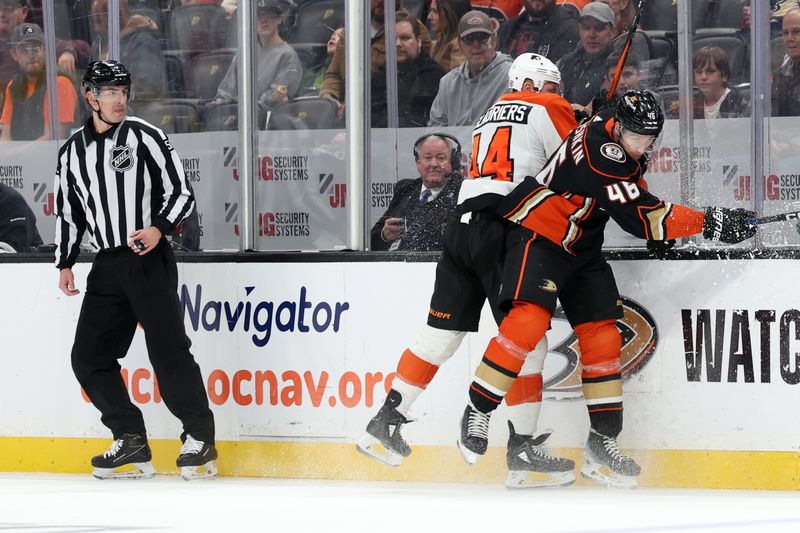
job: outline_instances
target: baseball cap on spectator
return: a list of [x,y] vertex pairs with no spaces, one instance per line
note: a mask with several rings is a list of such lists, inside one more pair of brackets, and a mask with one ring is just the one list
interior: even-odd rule
[[459,38],[463,38],[474,33],[484,33],[492,35],[494,34],[490,18],[483,12],[476,10],[472,10],[463,15],[459,22],[458,31]]
[[280,0],[257,0],[256,4],[257,8],[257,13],[270,13],[279,16],[285,15],[289,7],[287,2]]
[[614,13],[612,9],[609,5],[602,2],[591,2],[585,6],[581,12],[580,21],[587,17],[591,17],[604,23],[610,24],[614,26],[616,21]]
[[29,23],[24,23],[17,26],[12,30],[10,40],[13,46],[17,47],[28,41],[36,41],[40,43],[44,43],[44,35],[42,29],[37,24]]

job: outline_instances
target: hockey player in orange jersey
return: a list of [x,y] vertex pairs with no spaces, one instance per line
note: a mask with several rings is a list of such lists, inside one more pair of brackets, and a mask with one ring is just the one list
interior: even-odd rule
[[[577,126],[571,107],[558,93],[561,75],[554,64],[542,56],[527,53],[519,56],[509,70],[509,93],[501,97],[479,120],[473,132],[473,151],[470,178],[462,183],[458,203],[462,218],[451,223],[445,232],[443,254],[437,266],[435,284],[426,326],[420,332],[414,345],[404,351],[398,363],[396,377],[384,404],[368,424],[366,432],[356,445],[359,451],[390,466],[396,466],[412,452],[401,433],[402,426],[407,423],[410,408],[433,379],[441,365],[453,355],[468,331],[477,331],[481,310],[487,298],[498,323],[503,315],[494,303],[500,271],[497,263],[505,254],[505,238],[510,224],[494,213],[503,199],[527,176],[536,174],[570,131]],[[541,398],[541,372],[547,349],[546,338],[542,337],[529,350],[520,378],[507,397],[514,450],[509,456],[518,457],[517,449],[531,455],[525,463],[509,461],[509,486],[520,486],[520,479],[529,471],[536,470],[546,474],[541,484],[562,485],[574,482],[573,461],[548,454],[540,439],[535,442],[532,434],[524,431],[537,416]],[[539,383],[539,395],[530,395],[531,382]]]
[[490,341],[469,388],[470,401],[464,412],[459,446],[466,460],[472,464],[487,450],[489,417],[502,400],[511,397],[530,350],[545,334],[558,298],[577,336],[581,352],[583,392],[589,414],[590,428],[581,473],[586,477],[611,486],[633,487],[642,468],[618,448],[617,437],[622,429],[622,383],[620,369],[621,334],[614,324],[623,312],[612,269],[601,254],[605,225],[611,217],[625,230],[639,238],[662,241],[698,234],[715,241],[737,243],[753,236],[757,230],[748,221],[756,216],[754,212],[713,206],[701,211],[664,201],[649,193],[642,178],[648,155],[663,127],[663,114],[653,95],[645,91],[627,91],[611,113],[601,113],[572,131],[536,177],[527,178],[504,198],[496,213],[520,225],[509,228],[498,306],[507,313],[500,324],[498,335]]

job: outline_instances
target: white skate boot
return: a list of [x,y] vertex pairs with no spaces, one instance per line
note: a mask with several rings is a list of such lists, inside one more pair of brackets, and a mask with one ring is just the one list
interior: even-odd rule
[[635,488],[637,484],[636,478],[641,472],[641,468],[636,462],[621,451],[615,438],[609,437],[590,429],[589,435],[584,453],[584,464],[581,470],[582,476],[613,488]]
[[569,486],[575,482],[574,467],[574,461],[550,454],[544,443],[551,434],[550,430],[535,437],[516,434],[512,422],[508,420],[509,432],[510,432],[507,451],[507,463],[509,470],[509,475],[506,482],[506,488],[535,488]]
[[119,439],[115,439],[108,450],[102,454],[93,457],[90,462],[94,468],[92,475],[99,479],[135,479],[152,478],[156,473],[151,463],[152,455],[145,435],[134,434],[123,434]]

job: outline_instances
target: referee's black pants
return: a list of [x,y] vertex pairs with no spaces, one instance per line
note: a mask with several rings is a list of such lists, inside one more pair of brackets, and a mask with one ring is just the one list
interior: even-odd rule
[[73,370],[80,384],[94,405],[101,413],[101,422],[110,429],[115,439],[126,433],[146,434],[142,412],[132,403],[120,373],[119,359],[125,357],[139,322],[143,326],[148,354],[157,379],[160,392],[166,406],[183,424],[182,441],[188,432],[197,440],[214,443],[214,422],[201,372],[190,351],[191,342],[186,335],[177,294],[177,266],[169,243],[163,238],[149,254],[138,256],[126,247],[98,252],[90,273],[78,321],[71,358]]

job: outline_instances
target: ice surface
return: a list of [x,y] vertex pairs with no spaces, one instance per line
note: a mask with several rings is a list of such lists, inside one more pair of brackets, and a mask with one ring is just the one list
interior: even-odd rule
[[598,532],[800,531],[800,494],[789,492],[767,492],[639,489],[626,491],[579,486],[564,489],[510,490],[494,485],[470,485],[227,478],[186,483],[178,477],[157,476],[150,480],[95,480],[88,476],[39,474],[0,474],[0,531],[64,533],[111,531],[134,532],[182,531],[359,533],[482,532],[552,531],[557,532]]

